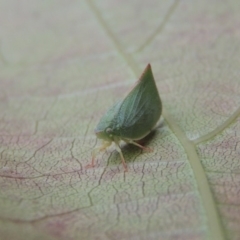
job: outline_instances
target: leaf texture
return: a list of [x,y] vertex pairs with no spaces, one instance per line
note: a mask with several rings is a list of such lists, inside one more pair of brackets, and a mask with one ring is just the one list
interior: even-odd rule
[[[28,0],[20,2],[12,0],[0,2],[0,146],[0,239],[70,239],[111,239],[216,240],[240,240],[240,189],[239,185],[240,179],[240,71],[240,7],[237,0],[219,1],[177,1],[93,0],[79,1],[44,1]],[[163,116],[157,129],[146,141],[146,145],[155,149],[150,153],[146,153],[133,146],[125,145],[122,149],[127,161],[129,171],[124,173],[119,155],[111,148],[98,156],[96,167],[92,169],[84,169],[91,159],[91,152],[96,144],[94,128],[101,116],[116,100],[121,99],[141,73],[147,63],[151,63],[154,75],[163,104]]]

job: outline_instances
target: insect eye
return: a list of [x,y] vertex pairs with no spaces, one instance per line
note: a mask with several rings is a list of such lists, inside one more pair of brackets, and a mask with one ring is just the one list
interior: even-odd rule
[[106,131],[106,133],[110,134],[112,131],[112,129],[111,128],[107,128]]

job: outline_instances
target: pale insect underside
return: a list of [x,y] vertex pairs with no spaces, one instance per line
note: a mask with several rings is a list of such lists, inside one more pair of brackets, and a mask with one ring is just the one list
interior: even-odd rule
[[[113,142],[115,143],[115,147],[117,151],[120,155],[121,159],[124,169],[125,172],[128,171],[127,165],[125,160],[121,149],[119,144],[121,140],[115,140],[116,141],[103,141],[102,145],[98,147],[95,148],[92,152],[92,160],[91,164],[87,165],[86,168],[91,168],[95,166],[95,160],[97,153],[102,151],[106,150],[106,148],[110,146],[112,143]],[[127,143],[132,144],[139,147],[144,150],[150,152],[152,151],[152,149],[148,147],[145,147],[137,143],[132,140],[122,140],[123,141]]]

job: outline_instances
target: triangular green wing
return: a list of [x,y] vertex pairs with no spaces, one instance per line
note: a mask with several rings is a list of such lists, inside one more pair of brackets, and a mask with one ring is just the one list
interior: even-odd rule
[[110,108],[108,110],[102,117],[99,122],[95,129],[95,132],[98,132],[103,131],[108,128],[115,129],[117,124],[117,120],[116,116],[118,115],[119,110],[121,106],[121,101],[118,101]]
[[121,105],[118,110],[118,112],[115,116],[115,121],[114,126],[117,126],[113,130],[115,135],[122,138],[135,140],[140,139],[147,135],[153,128],[156,124],[160,117],[162,110],[162,105],[156,85],[152,72],[150,64],[148,64],[140,79],[132,90],[121,103]]

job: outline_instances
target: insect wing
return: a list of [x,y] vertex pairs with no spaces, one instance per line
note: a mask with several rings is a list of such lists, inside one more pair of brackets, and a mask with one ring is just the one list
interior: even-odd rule
[[95,132],[102,131],[103,131],[108,128],[115,128],[116,118],[117,114],[118,116],[119,109],[121,105],[121,101],[118,101],[103,115],[95,129]]
[[162,110],[162,106],[158,91],[155,83],[150,64],[148,64],[140,79],[130,93],[126,97],[122,102],[118,110],[117,117],[115,124],[118,128],[117,132],[114,134],[119,136],[123,139],[130,139],[135,140],[140,139],[147,135],[153,128],[156,124],[160,117]]

